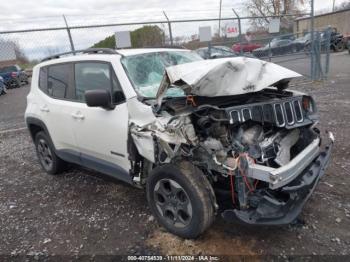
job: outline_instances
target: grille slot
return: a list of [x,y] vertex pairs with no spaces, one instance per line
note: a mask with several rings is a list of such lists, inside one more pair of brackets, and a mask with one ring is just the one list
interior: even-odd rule
[[275,103],[274,108],[275,113],[276,121],[277,126],[281,127],[285,126],[285,121],[282,105],[280,104],[276,104]]
[[289,125],[293,125],[295,121],[294,120],[293,110],[292,107],[291,102],[285,102],[284,105],[285,114],[287,123]]
[[303,117],[301,105],[299,100],[294,100],[296,101],[293,101],[294,112],[295,114],[296,122],[301,123],[299,122],[303,122]]
[[258,105],[254,106],[253,105],[252,112],[252,120],[259,122],[262,122],[263,120],[263,111],[262,106]]
[[249,108],[245,108],[241,110],[242,112],[242,117],[243,115],[242,120],[244,121],[251,120],[252,118],[252,114],[250,109]]

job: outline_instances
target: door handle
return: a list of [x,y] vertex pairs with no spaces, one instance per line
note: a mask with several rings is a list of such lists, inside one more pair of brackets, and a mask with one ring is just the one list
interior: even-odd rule
[[86,117],[83,115],[82,114],[82,113],[78,111],[79,112],[73,113],[71,115],[74,119],[78,119],[82,120]]
[[47,105],[44,105],[39,108],[41,110],[39,111],[45,112],[49,112],[50,111]]

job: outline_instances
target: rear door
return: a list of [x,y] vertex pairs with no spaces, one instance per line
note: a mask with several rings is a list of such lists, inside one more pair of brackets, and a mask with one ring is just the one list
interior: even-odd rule
[[[77,141],[77,145],[81,154],[81,158],[84,165],[116,177],[125,181],[130,182],[130,177],[128,173],[130,168],[130,163],[127,157],[128,123],[128,112],[125,97],[119,82],[111,64],[106,62],[94,61],[75,62],[74,67],[75,76],[74,74],[75,95],[77,102],[75,107],[71,114],[74,124],[74,131]],[[95,90],[98,89],[106,89],[111,91],[113,102],[116,107],[112,110],[108,110],[98,107],[88,107],[85,102],[84,92],[88,90]]]
[[38,105],[40,116],[49,131],[50,136],[59,155],[67,156],[69,154],[70,161],[77,162],[79,161],[79,154],[72,126],[74,124],[70,114],[76,104],[73,100],[74,96],[74,89],[73,85],[74,81],[73,68],[73,64],[69,63],[63,63],[47,66],[41,68],[39,74],[39,93]]

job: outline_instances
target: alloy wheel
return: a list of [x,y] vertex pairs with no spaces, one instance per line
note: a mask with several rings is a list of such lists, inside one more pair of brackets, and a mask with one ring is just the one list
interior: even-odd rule
[[187,193],[184,188],[175,181],[171,179],[160,179],[156,184],[154,188],[154,199],[157,209],[161,216],[165,218],[166,222],[178,228],[183,228],[190,224],[192,218],[193,212],[192,205]]
[[53,164],[53,160],[52,153],[47,143],[44,139],[40,139],[37,146],[39,158],[42,165],[44,166],[45,170],[49,170],[52,169]]

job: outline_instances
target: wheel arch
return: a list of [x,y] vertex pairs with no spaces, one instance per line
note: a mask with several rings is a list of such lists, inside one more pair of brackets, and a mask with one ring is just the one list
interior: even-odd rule
[[31,117],[27,117],[26,119],[26,123],[31,136],[32,140],[35,141],[35,137],[38,132],[43,131],[47,135],[55,149],[55,146],[53,142],[49,132],[44,122],[41,120],[37,118]]

